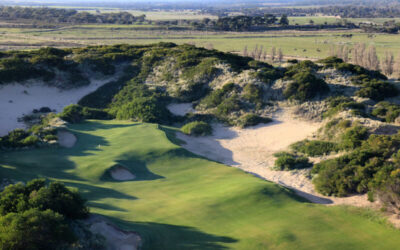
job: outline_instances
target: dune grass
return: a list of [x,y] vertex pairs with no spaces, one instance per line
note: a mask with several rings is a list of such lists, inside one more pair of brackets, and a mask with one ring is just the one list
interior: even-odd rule
[[[295,195],[290,190],[262,180],[240,170],[222,165],[191,154],[172,142],[178,142],[174,135],[175,129],[163,127],[155,124],[144,124],[116,121],[90,121],[68,127],[78,138],[77,144],[72,148],[46,148],[0,153],[0,176],[24,181],[38,177],[43,177],[64,182],[68,186],[78,188],[87,199],[92,212],[107,216],[123,228],[136,231],[142,236],[144,242],[143,249],[352,249],[397,249],[400,242],[400,232],[375,219],[369,219],[359,210],[354,210],[343,207],[329,207],[309,203]],[[116,164],[122,164],[138,177],[133,181],[119,182],[111,179],[105,174],[108,168]]]

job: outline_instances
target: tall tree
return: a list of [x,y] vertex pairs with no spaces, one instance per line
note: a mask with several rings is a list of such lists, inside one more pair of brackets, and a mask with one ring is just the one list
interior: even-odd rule
[[289,25],[289,20],[286,14],[283,14],[280,19],[279,24],[284,26]]

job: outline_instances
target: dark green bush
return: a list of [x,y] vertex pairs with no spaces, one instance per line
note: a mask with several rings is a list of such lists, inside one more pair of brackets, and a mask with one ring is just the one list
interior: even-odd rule
[[361,126],[354,126],[346,131],[342,136],[342,138],[340,146],[345,149],[353,149],[360,146],[363,141],[368,138],[368,132],[366,128]]
[[[394,170],[398,168],[397,153],[400,147],[400,134],[390,136],[386,135],[372,135],[367,139],[355,150],[343,156],[333,159],[324,161],[313,166],[312,173],[316,175],[313,179],[316,189],[323,194],[330,195],[344,196],[353,193],[363,193],[374,190],[382,185],[389,180],[390,173]],[[398,193],[395,197],[399,198]]]
[[112,118],[112,116],[108,113],[102,110],[85,107],[83,107],[77,104],[72,104],[67,106],[63,109],[63,110],[59,115],[59,117],[65,121],[72,123],[77,123],[81,122],[85,119],[98,119],[107,120]]
[[372,115],[383,119],[387,122],[394,122],[397,117],[399,117],[400,113],[400,106],[396,104],[394,104],[387,102],[379,102],[378,105],[377,103],[371,113]]
[[212,128],[208,123],[201,121],[194,121],[196,122],[191,122],[182,126],[181,131],[186,134],[188,135],[201,136],[211,135],[212,133]]
[[338,146],[336,143],[324,141],[315,140],[309,141],[311,140],[304,140],[295,143],[291,145],[292,150],[299,152],[311,157],[324,155],[338,150]]
[[307,72],[299,72],[292,76],[293,81],[289,83],[283,93],[286,98],[291,99],[302,101],[310,100],[318,95],[322,95],[329,91],[328,85],[322,80],[317,78],[311,73],[306,71]]
[[267,117],[263,117],[253,114],[245,114],[239,118],[237,125],[243,128],[257,125],[261,123],[267,123],[272,122],[272,119]]
[[364,83],[362,88],[356,92],[356,95],[361,97],[368,98],[369,98],[376,101],[380,101],[385,99],[385,98],[397,96],[398,95],[398,91],[396,87],[392,84],[387,82],[379,81],[375,80],[371,80],[371,81]]
[[286,152],[280,152],[282,153],[277,153],[274,155],[277,159],[275,161],[275,168],[278,170],[290,170],[308,168],[312,166],[313,165],[309,162],[308,158],[294,155]]

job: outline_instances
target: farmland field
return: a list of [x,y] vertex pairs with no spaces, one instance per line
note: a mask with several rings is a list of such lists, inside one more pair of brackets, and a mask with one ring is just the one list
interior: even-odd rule
[[[87,199],[92,212],[107,216],[123,228],[137,231],[144,240],[144,249],[221,249],[225,248],[244,249],[308,249],[312,248],[327,249],[396,249],[400,242],[400,232],[388,226],[375,214],[366,210],[343,207],[330,207],[309,203],[293,194],[290,190],[265,181],[243,172],[193,155],[172,142],[176,142],[173,128],[162,128],[155,124],[143,124],[119,121],[89,121],[68,127],[78,138],[78,143],[72,148],[48,148],[0,153],[0,175],[24,181],[39,177],[43,177],[64,182],[69,186],[78,188]],[[113,181],[105,172],[115,164],[123,165],[136,175],[137,179],[123,182]]]
[[[173,42],[178,44],[193,43],[197,46],[210,47],[223,51],[240,52],[247,46],[249,51],[257,45],[262,46],[268,50],[272,47],[281,48],[284,55],[303,58],[324,58],[329,55],[331,46],[347,45],[351,47],[355,44],[360,42],[376,46],[378,56],[382,56],[386,50],[392,52],[397,56],[400,52],[400,35],[394,34],[367,34],[357,30],[347,31],[336,30],[318,31],[291,31],[247,32],[225,32],[187,31],[170,30],[154,25],[82,25],[80,26],[72,26],[55,29],[0,28],[0,48],[9,49],[33,48],[42,46],[73,47],[90,45],[127,43],[132,44],[148,44],[156,42]],[[352,37],[342,36],[351,33]]]

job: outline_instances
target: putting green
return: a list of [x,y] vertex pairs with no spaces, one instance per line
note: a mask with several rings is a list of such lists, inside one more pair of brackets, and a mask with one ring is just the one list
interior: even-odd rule
[[[191,154],[172,142],[176,141],[173,129],[163,128],[155,124],[144,124],[116,121],[90,121],[68,127],[78,138],[77,144],[72,148],[46,148],[0,153],[0,177],[7,177],[19,180],[27,180],[39,177],[62,181],[69,186],[78,188],[88,200],[92,212],[107,216],[124,228],[139,232],[144,242],[143,249],[222,249],[226,248],[245,249],[398,249],[400,242],[400,232],[378,221],[367,218],[364,212],[343,207],[329,207],[310,203],[296,196],[289,190],[247,174],[240,170],[210,161]],[[123,165],[136,176],[136,180],[120,182],[109,177],[107,170],[117,164]]]

